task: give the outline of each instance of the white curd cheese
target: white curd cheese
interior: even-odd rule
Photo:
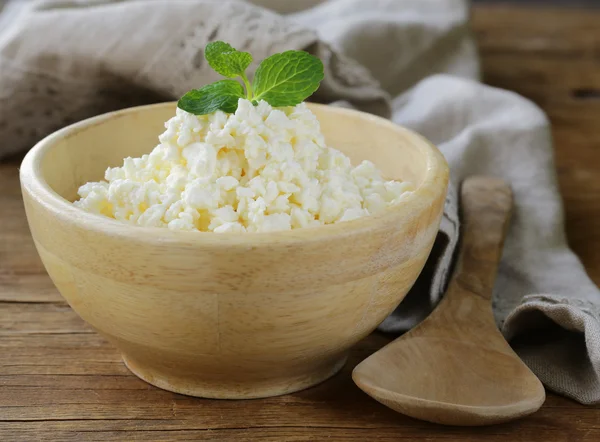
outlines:
[[[304,103],[288,108],[274,108],[262,100],[256,107],[248,100],[240,99],[237,110],[233,115],[218,111],[209,115],[196,116],[178,108],[175,116],[165,123],[166,130],[159,138],[160,144],[142,158],[125,158],[122,167],[110,168],[105,173],[105,181],[91,182],[81,186],[78,192],[81,199],[73,203],[82,209],[136,225],[195,231],[229,232],[234,233],[279,231],[347,221],[377,213],[400,200],[412,190],[409,183],[384,180],[372,162],[364,161],[353,169],[348,157],[339,151],[326,146],[317,118]]]

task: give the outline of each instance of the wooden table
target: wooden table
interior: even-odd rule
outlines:
[[[486,428],[465,429],[436,426],[401,416],[376,403],[356,388],[349,377],[352,367],[389,340],[376,333],[358,344],[345,371],[320,386],[284,397],[247,401],[219,401],[190,398],[157,389],[132,376],[120,361],[118,353],[75,315],[53,287],[36,254],[26,225],[17,178],[18,158],[0,164],[0,358],[0,441],[69,440],[201,440],[310,441],[320,440],[363,441],[436,440],[453,441],[600,441],[600,407],[585,407],[551,394],[539,413],[518,422]],[[569,240],[596,283],[600,283],[600,152],[600,11],[567,10],[483,4],[474,9],[474,26],[482,50],[485,79],[488,83],[517,91],[538,103],[547,111],[553,123],[560,185],[564,196]]]

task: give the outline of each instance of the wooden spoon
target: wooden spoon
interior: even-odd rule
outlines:
[[[497,328],[491,306],[492,291],[512,205],[511,190],[502,180],[474,176],[463,183],[461,195],[463,237],[456,270],[444,299],[429,317],[415,328],[372,355],[357,366],[353,372],[353,380],[364,391],[378,401],[399,412],[423,420],[450,425],[480,425],[498,423],[527,415],[538,410],[546,399],[543,385],[513,351]]]

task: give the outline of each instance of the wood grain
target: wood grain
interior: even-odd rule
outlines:
[[[118,352],[96,333],[90,332],[69,308],[55,309],[64,305],[42,268],[26,226],[17,178],[19,158],[0,164],[0,345],[0,441],[164,440],[263,441],[396,441],[535,442],[592,442],[600,440],[600,407],[585,407],[550,393],[541,410],[523,420],[487,428],[449,428],[419,421],[400,415],[371,399],[352,384],[350,372],[357,363],[390,341],[388,337],[375,333],[359,343],[351,353],[349,362],[339,375],[314,388],[284,397],[242,402],[193,399],[155,389],[130,374],[120,362]],[[567,232],[570,243],[581,258],[593,280],[600,285],[600,174],[600,97],[600,11],[576,9],[527,8],[517,5],[483,5],[474,7],[473,24],[483,58],[483,73],[487,83],[517,91],[540,104],[552,120],[559,180],[565,203]],[[32,322],[31,310],[54,320]],[[20,327],[20,318],[28,318]]]

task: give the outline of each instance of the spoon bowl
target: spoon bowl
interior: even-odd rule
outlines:
[[[415,338],[403,348],[404,353],[388,351],[379,355],[379,361],[394,369],[382,373],[368,363],[355,373],[354,379],[361,389],[367,391],[380,402],[397,411],[417,418],[442,423],[457,425],[490,424],[504,421],[507,414],[512,418],[526,415],[540,407],[544,397],[544,391],[538,379],[532,375],[528,368],[511,356],[491,348],[487,349],[465,343],[450,342],[442,338]],[[452,382],[448,382],[448,373],[453,373]],[[398,383],[399,379],[410,379],[410,382]],[[431,367],[439,367],[444,373],[438,372]],[[538,393],[532,398],[531,391]],[[506,385],[512,385],[507,390]]]

